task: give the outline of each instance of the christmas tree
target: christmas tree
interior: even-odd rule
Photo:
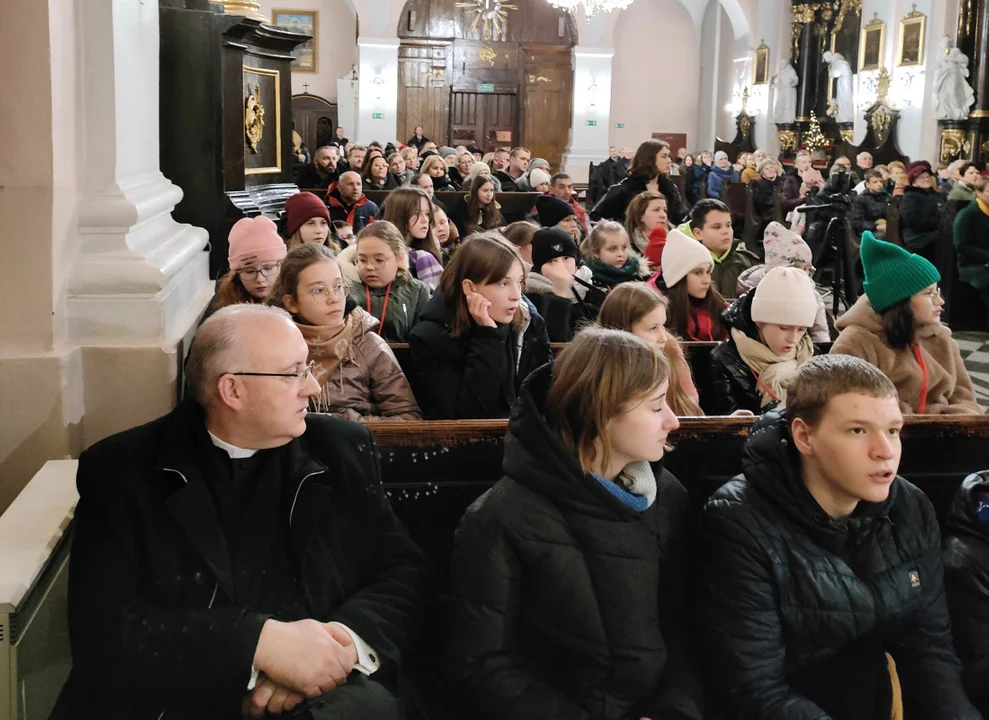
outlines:
[[[803,136],[803,141],[806,149],[812,152],[818,151],[826,146],[827,141],[821,130],[820,124],[814,111],[810,112],[810,126],[807,132]]]

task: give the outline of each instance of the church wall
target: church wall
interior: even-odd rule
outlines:
[[[635,147],[654,132],[687,133],[689,148],[697,142],[700,93],[700,42],[689,14],[675,0],[651,0],[647,2],[636,2],[619,16],[615,31],[615,55],[613,63],[610,145]],[[623,129],[616,128],[618,123],[625,124]]]
[[[747,59],[747,50],[738,47],[728,15],[719,5],[711,5],[719,16],[721,28],[717,69],[718,75],[716,111],[716,123],[715,127],[717,136],[726,141],[733,140],[737,131],[734,112],[730,108],[736,89],[740,94],[743,83],[745,68],[748,64]],[[713,150],[713,142],[709,148]]]
[[[322,97],[333,103],[337,103],[338,91],[337,80],[351,72],[358,59],[356,40],[356,15],[348,0],[293,0],[289,3],[282,0],[260,0],[261,13],[270,19],[274,8],[285,9],[318,10],[318,44],[317,73],[292,73],[292,94],[304,93],[304,84],[309,83],[308,92]]]

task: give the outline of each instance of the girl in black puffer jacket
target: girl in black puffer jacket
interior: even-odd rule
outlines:
[[[661,466],[667,435],[679,425],[664,399],[668,381],[665,360],[645,341],[623,331],[592,328],[579,333],[555,363],[539,369],[526,381],[512,415],[505,446],[504,477],[466,511],[456,535],[451,570],[453,590],[447,668],[465,705],[455,716],[492,720],[519,718],[551,720],[702,719],[699,685],[687,659],[681,556],[682,529],[689,507],[685,488]]]
[[[945,527],[945,583],[955,645],[965,669],[965,682],[971,698],[985,718],[989,716],[989,470],[965,478],[948,511]]]
[[[722,320],[730,329],[730,337],[711,352],[714,392],[710,393],[708,413],[718,415],[729,415],[739,410],[748,410],[755,414],[785,404],[787,385],[797,368],[816,353],[808,331],[818,314],[816,292],[805,272],[795,268],[777,267],[770,270],[756,288],[735,301],[722,315]]]

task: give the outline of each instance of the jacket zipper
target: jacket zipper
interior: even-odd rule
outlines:
[[[215,584],[207,609],[211,609],[216,597],[218,589],[218,580]],[[163,469],[177,474],[187,486],[188,482],[184,475],[179,471],[169,468],[163,468]],[[167,710],[167,708],[163,708],[157,719],[158,720],[163,720]]]
[[[294,496],[289,515],[289,525],[291,530],[292,524],[292,520],[299,494],[306,480],[315,475],[323,474],[326,471],[319,471],[313,472],[307,475],[301,480]]]

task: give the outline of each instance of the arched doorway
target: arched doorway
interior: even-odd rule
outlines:
[[[292,117],[294,128],[299,134],[309,150],[314,153],[317,148],[330,143],[334,137],[334,131],[338,123],[338,109],[336,104],[331,103],[322,97],[307,93],[292,96]]]
[[[569,141],[573,91],[573,48],[577,42],[576,24],[569,14],[552,8],[545,0],[489,0],[478,0],[475,8],[457,0],[408,0],[402,12],[398,33],[401,40],[399,55],[398,132],[401,140],[411,137],[416,126],[422,125],[425,135],[441,145],[475,145],[487,151],[500,146],[526,145],[535,157],[543,157],[558,168]],[[485,14],[486,6],[494,14]]]

